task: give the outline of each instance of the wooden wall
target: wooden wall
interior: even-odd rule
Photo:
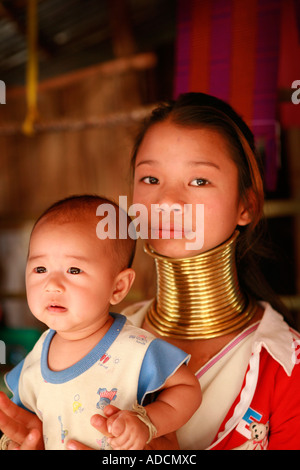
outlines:
[[[126,195],[130,205],[130,155],[137,128],[142,118],[149,113],[154,97],[153,69],[157,59],[150,53],[126,59],[121,59],[45,82],[40,84],[38,96],[39,119],[36,126],[36,133],[29,138],[21,133],[21,125],[26,114],[25,89],[7,90],[7,105],[1,106],[0,127],[0,248],[0,262],[2,274],[0,293],[8,323],[31,323],[30,315],[27,311],[22,319],[22,311],[26,310],[24,300],[18,300],[24,291],[24,285],[18,273],[24,270],[28,237],[34,219],[49,205],[59,199],[73,194],[96,193],[118,200],[119,195]],[[127,301],[143,299],[152,293],[152,261],[143,253],[142,244],[139,242],[136,270],[141,273]],[[12,259],[8,257],[8,242],[11,246],[10,251],[15,254]],[[20,313],[16,314],[16,303],[21,302]]]

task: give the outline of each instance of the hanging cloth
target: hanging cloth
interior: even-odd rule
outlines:
[[[178,0],[176,54],[174,93],[176,97],[181,93],[190,91],[208,93],[222,99],[232,105],[252,129],[259,147],[263,154],[266,172],[266,189],[272,191],[276,189],[278,172],[280,165],[280,150],[278,130],[278,124],[276,120],[281,17],[282,0],[253,0],[246,5],[239,0]]]

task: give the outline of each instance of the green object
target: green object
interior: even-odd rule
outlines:
[[[0,366],[0,391],[3,392],[10,398],[12,397],[12,393],[10,391],[7,387],[5,383],[4,378],[5,375],[9,370],[10,369],[1,365]]]
[[[0,340],[4,342],[6,351],[6,365],[15,366],[24,359],[26,355],[30,352],[34,345],[41,335],[41,331],[37,329],[0,328]]]

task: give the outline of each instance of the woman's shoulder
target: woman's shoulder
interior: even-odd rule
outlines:
[[[300,334],[291,328],[285,320],[283,316],[273,309],[271,305],[262,301],[260,304],[264,309],[264,313],[253,339],[253,352],[258,351],[262,348],[266,349],[266,350],[283,368],[289,377],[297,362],[295,359],[295,352],[298,348],[300,344]]]

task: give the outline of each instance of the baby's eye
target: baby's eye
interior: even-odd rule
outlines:
[[[70,267],[67,272],[74,275],[80,274],[83,271],[79,268],[73,267]]]
[[[142,180],[140,180],[147,184],[153,185],[155,184],[159,184],[159,180],[156,178],[151,176],[147,176],[147,177],[142,178]]]
[[[203,186],[209,184],[209,181],[203,178],[199,178],[192,180],[190,183],[191,186]]]
[[[47,269],[46,268],[42,266],[37,266],[39,267],[34,268],[34,272],[39,273],[39,274],[42,273],[46,273],[47,271]]]

